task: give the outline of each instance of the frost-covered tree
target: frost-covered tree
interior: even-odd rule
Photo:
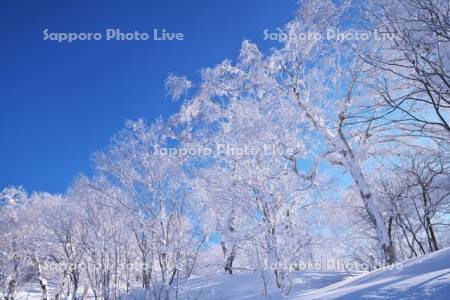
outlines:
[[[406,242],[406,248],[411,252],[406,257],[415,256],[438,250],[442,247],[441,237],[447,235],[449,223],[445,219],[449,209],[450,193],[446,183],[449,176],[449,162],[443,153],[435,152],[436,153],[414,151],[405,154],[400,161],[388,170],[384,170],[379,180],[380,192],[387,204],[387,209],[391,210],[391,217],[402,233],[402,241]]]
[[[366,7],[367,13],[365,14],[368,26],[384,39],[376,41],[377,45],[371,44],[369,49],[361,53],[361,57],[373,68],[372,75],[374,79],[371,85],[381,96],[374,106],[376,117],[392,121],[408,135],[431,137],[440,142],[448,141],[450,126],[450,43],[449,1],[444,0],[410,0],[390,1],[379,0],[373,1]],[[375,46],[379,51],[373,51]]]
[[[309,159],[309,154],[303,142],[305,126],[298,117],[301,113],[300,109],[293,101],[280,95],[273,83],[265,80],[265,62],[255,46],[248,42],[244,42],[237,65],[233,66],[228,60],[216,67],[203,70],[204,81],[197,95],[175,119],[190,137],[183,146],[210,149],[211,153],[205,155],[203,166],[196,173],[197,187],[202,186],[201,195],[205,196],[212,211],[218,212],[218,225],[225,257],[225,270],[231,274],[237,248],[244,248],[244,243],[249,243],[258,251],[260,258],[258,269],[262,271],[265,278],[274,286],[287,294],[290,288],[288,275],[289,266],[309,242],[309,234],[302,226],[307,217],[302,215],[302,208],[314,202],[310,192],[314,178],[316,165],[312,169],[297,162],[299,158]],[[189,125],[184,122],[193,111],[198,113]],[[196,128],[191,131],[190,124],[194,124]]]
[[[203,235],[197,225],[193,223],[193,212],[187,198],[186,174],[183,170],[183,156],[170,156],[163,150],[169,147],[170,143],[176,143],[176,138],[165,124],[160,119],[149,126],[140,120],[135,122],[128,122],[126,127],[115,137],[110,147],[104,152],[96,155],[96,166],[99,176],[103,176],[113,187],[126,197],[127,203],[122,197],[122,204],[133,212],[134,218],[132,225],[136,242],[142,254],[143,272],[143,286],[158,299],[168,299],[181,280],[189,277],[196,259],[197,252],[204,239]]]
[[[0,220],[0,232],[1,236],[0,241],[0,284],[2,289],[2,293],[5,299],[10,300],[14,299],[19,288],[23,283],[26,276],[26,268],[25,270],[27,256],[26,255],[27,243],[23,226],[23,220],[19,210],[27,204],[28,197],[25,191],[21,188],[12,187],[8,187],[3,189],[0,195],[1,203],[0,208],[2,217]]]
[[[222,112],[237,99],[246,98],[255,101],[262,99],[277,99],[272,106],[280,108],[280,123],[291,117],[299,126],[309,130],[309,135],[304,135],[310,151],[317,150],[315,154],[317,160],[326,159],[333,164],[340,166],[350,175],[358,189],[370,219],[376,229],[379,248],[379,255],[386,265],[395,262],[395,253],[380,206],[370,187],[363,171],[363,165],[371,151],[372,145],[379,143],[372,131],[372,122],[367,126],[348,126],[347,121],[367,99],[365,90],[360,84],[360,77],[366,76],[361,63],[349,45],[328,39],[301,39],[301,34],[307,32],[317,32],[326,37],[328,26],[344,26],[343,16],[349,3],[337,6],[330,1],[304,1],[299,11],[297,17],[286,26],[286,30],[288,38],[280,49],[274,50],[272,54],[264,56],[255,45],[247,41],[243,42],[238,62],[233,65],[228,59],[213,68],[206,68],[202,73],[202,81],[196,94],[186,102],[178,118],[180,122],[207,119],[211,122],[227,116]],[[283,146],[294,148],[302,138],[293,130],[291,134],[291,143]],[[250,110],[248,114],[253,114],[248,104],[242,104]],[[296,166],[296,157],[291,157]],[[308,143],[313,137],[315,142]],[[252,115],[257,120],[258,116]]]

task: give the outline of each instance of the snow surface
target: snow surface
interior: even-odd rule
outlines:
[[[349,300],[366,299],[403,299],[413,300],[417,299],[450,300],[450,247],[430,254],[400,263],[388,269],[375,271],[356,276],[343,272],[328,272],[306,271],[292,273],[292,283],[293,287],[291,293],[282,299],[298,300],[333,299]],[[177,299],[240,300],[256,300],[263,299],[263,285],[258,273],[244,272],[232,276],[223,274],[214,274],[202,276],[192,276],[188,281],[186,286],[181,287]],[[40,299],[39,287],[35,284],[33,288],[22,291],[16,299]],[[127,295],[123,295],[122,300],[141,300],[145,298],[142,289],[136,289]],[[52,294],[53,287],[50,282],[50,294]],[[271,299],[278,299],[272,292]],[[170,299],[175,299],[174,294]]]
[[[194,276],[189,279],[188,283],[188,287],[182,287],[177,299],[186,299],[231,300],[256,300],[263,299],[264,288],[262,278],[255,272],[245,272],[234,275],[217,274],[205,276]],[[314,272],[295,272],[291,274],[293,287],[289,296],[282,299],[296,299],[291,297],[308,291],[312,291],[343,280],[350,275],[345,272]],[[139,289],[132,292],[123,300],[139,300],[144,299],[143,290]],[[271,292],[272,299],[276,299],[273,292]],[[175,299],[173,294],[171,298]]]
[[[301,300],[340,299],[345,300],[368,299],[430,299],[443,300],[450,299],[450,247],[430,254],[403,262],[384,270],[378,270],[349,278],[348,274],[341,272],[296,272],[292,274],[293,282],[293,288],[290,294],[283,299]],[[189,291],[181,292],[178,299],[216,299],[251,300],[262,299],[263,287],[260,277],[255,273],[241,273],[233,276],[221,275],[198,276],[189,280]],[[127,299],[143,299],[141,291],[135,291]]]
[[[318,290],[310,293],[304,294],[295,299],[359,299],[432,299],[442,300],[450,299],[450,247],[442,250],[397,264],[393,269],[374,271]]]

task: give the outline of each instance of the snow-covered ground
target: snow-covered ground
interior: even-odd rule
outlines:
[[[301,300],[340,299],[346,300],[367,299],[430,299],[443,300],[450,299],[450,247],[427,255],[400,263],[388,269],[375,271],[356,276],[343,272],[292,272],[292,289],[289,295],[283,299]],[[185,300],[190,299],[225,300],[252,300],[263,299],[263,283],[257,273],[245,272],[231,276],[222,274],[216,274],[205,276],[194,276],[189,279],[186,286],[181,287],[177,298]],[[37,285],[30,291],[20,293],[18,299],[39,299],[39,289]],[[122,300],[139,300],[144,299],[142,290],[134,290],[131,294],[123,295]],[[273,293],[271,299],[277,299]],[[52,285],[49,292],[52,294]]]
[[[206,276],[195,276],[189,280],[188,286],[182,287],[177,299],[199,299],[218,300],[233,299],[258,300],[263,298],[264,290],[263,282],[257,273],[244,272],[233,276],[221,274],[210,275]],[[295,272],[291,274],[292,280],[292,289],[289,295],[286,299],[293,299],[297,296],[309,291],[313,291],[318,289],[343,280],[350,275],[344,272]],[[125,300],[129,300],[144,299],[142,290],[132,292]]]
[[[415,299],[419,300],[424,299],[443,300],[450,299],[450,247],[427,255],[400,263],[388,269],[375,271],[350,278],[347,273],[337,272],[297,272],[293,274],[293,288],[287,299],[303,300],[338,299],[348,300],[365,299]],[[217,275],[206,276],[192,278],[189,282],[189,293],[181,293],[179,299],[216,299],[251,300],[262,299],[263,288],[261,280],[256,273],[242,273],[233,276]],[[140,299],[138,293],[134,293],[133,297],[126,299]]]
[[[383,299],[432,299],[443,300],[450,299],[450,247],[436,252],[398,264],[395,268],[387,270],[379,270],[337,283],[310,293],[301,295],[297,299]]]

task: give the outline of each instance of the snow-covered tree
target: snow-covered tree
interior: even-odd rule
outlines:
[[[143,272],[143,287],[151,290],[155,297],[159,299],[169,299],[171,291],[177,286],[179,280],[189,277],[196,259],[197,252],[204,239],[203,234],[193,222],[193,212],[187,198],[186,176],[183,167],[183,156],[170,156],[163,150],[176,141],[175,137],[167,126],[160,119],[148,127],[141,119],[135,122],[128,122],[126,127],[115,137],[110,147],[104,152],[96,155],[96,167],[100,176],[104,177],[111,185],[126,197],[127,202],[122,201],[123,205],[133,212],[134,218],[132,225],[136,242],[142,254]]]
[[[328,39],[301,39],[301,33],[317,32],[326,37],[328,26],[343,26],[341,19],[349,3],[339,6],[334,5],[331,1],[304,1],[297,17],[285,27],[289,37],[283,47],[266,56],[259,52],[255,45],[247,41],[243,42],[239,59],[236,65],[227,60],[212,68],[205,69],[202,74],[202,81],[196,94],[186,102],[179,116],[179,120],[188,122],[194,119],[207,119],[211,122],[228,116],[222,112],[238,98],[253,99],[242,105],[256,121],[258,116],[251,110],[251,103],[264,99],[277,99],[272,105],[280,109],[281,121],[292,118],[298,128],[307,128],[309,132],[308,138],[314,137],[314,143],[305,142],[317,150],[316,159],[325,158],[333,164],[341,166],[354,180],[369,216],[376,229],[379,248],[379,255],[386,264],[391,264],[396,260],[392,243],[389,238],[387,226],[383,218],[380,206],[367,181],[362,167],[371,150],[372,143],[379,143],[372,135],[372,125],[364,126],[347,126],[347,120],[364,102],[366,93],[359,83],[360,77],[365,76],[360,63],[349,45]],[[283,146],[295,149],[301,138],[292,127],[290,143]],[[296,165],[296,157],[290,157]]]

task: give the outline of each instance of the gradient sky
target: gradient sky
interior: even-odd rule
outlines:
[[[296,0],[239,0],[225,1],[207,0],[185,1],[181,0],[135,1],[31,1],[3,0],[0,5],[0,34],[2,42],[0,48],[0,189],[9,185],[21,185],[28,191],[64,192],[78,173],[90,173],[90,155],[106,146],[111,138],[123,125],[126,119],[144,118],[151,121],[160,115],[166,117],[177,110],[179,105],[166,98],[163,85],[166,77],[171,72],[197,80],[199,70],[217,63],[226,58],[236,59],[242,39],[249,39],[255,42],[265,51],[274,46],[275,42],[264,41],[263,29],[274,31],[291,19],[295,12]],[[130,31],[152,32],[154,28],[183,33],[185,41],[81,41],[70,43],[61,43],[43,40],[43,31],[46,27],[51,32],[103,32],[107,28],[118,28],[125,32]]]

